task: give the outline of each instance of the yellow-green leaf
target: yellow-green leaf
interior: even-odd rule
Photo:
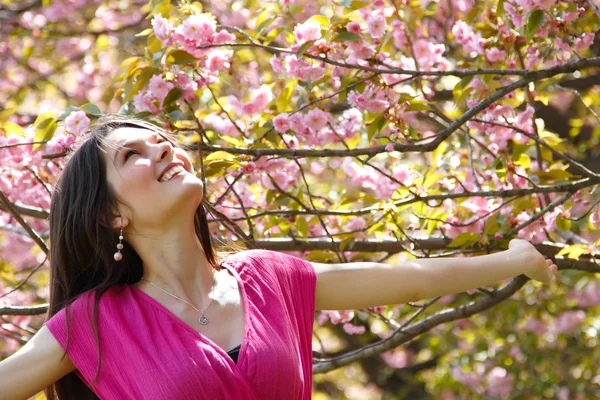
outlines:
[[[308,19],[308,21],[314,21],[318,23],[323,27],[328,27],[329,25],[329,19],[322,15],[315,15]]]
[[[231,160],[236,158],[236,155],[229,153],[225,151],[217,151],[210,154],[205,158],[205,162],[209,162],[215,160]]]
[[[0,120],[0,129],[4,130],[7,134],[8,135],[16,135],[24,137],[25,136],[25,132],[23,131],[22,127],[14,123],[6,121],[7,122],[1,122]]]
[[[460,246],[468,247],[474,245],[479,240],[480,236],[479,234],[472,232],[463,232],[456,237],[450,244],[449,247],[462,247]]]
[[[529,15],[527,23],[525,30],[525,36],[527,40],[530,40],[537,31],[541,26],[544,21],[545,16],[543,11],[538,9],[539,10],[532,11]]]

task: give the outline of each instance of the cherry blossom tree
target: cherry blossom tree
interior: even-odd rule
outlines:
[[[213,234],[255,247],[285,251],[314,262],[376,261],[390,263],[422,257],[472,256],[506,249],[511,238],[526,238],[560,267],[559,280],[553,287],[542,287],[521,275],[497,285],[415,303],[356,310],[318,311],[314,333],[314,398],[412,398],[429,395],[438,398],[540,398],[583,399],[600,397],[598,338],[600,294],[598,255],[600,220],[600,158],[596,149],[600,136],[600,10],[592,0],[372,0],[173,2],[169,1],[29,0],[3,2],[0,8],[0,286],[0,358],[16,352],[43,324],[48,275],[48,212],[51,190],[61,170],[64,155],[93,120],[105,112],[135,115],[166,127],[194,149],[198,169],[206,183]]]

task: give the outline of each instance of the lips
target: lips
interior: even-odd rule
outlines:
[[[171,162],[164,168],[159,177],[158,180],[159,181],[161,180],[164,174],[172,168],[176,166],[180,166],[185,169],[184,164],[181,162]]]

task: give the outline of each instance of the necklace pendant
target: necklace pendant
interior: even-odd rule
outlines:
[[[209,321],[208,317],[207,317],[204,315],[202,315],[199,319],[200,324],[205,325],[207,325]]]

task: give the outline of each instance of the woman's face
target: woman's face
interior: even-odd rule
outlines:
[[[111,132],[106,138],[110,145],[105,146],[105,153],[108,182],[114,190],[118,200],[126,203],[131,209],[124,208],[119,204],[118,214],[133,215],[137,226],[141,225],[150,228],[159,228],[166,225],[169,221],[179,221],[178,216],[192,217],[201,201],[203,193],[203,182],[195,175],[190,157],[185,150],[174,146],[158,133],[149,129],[133,127],[121,127]],[[184,171],[165,181],[159,179],[169,164],[174,162],[180,164]]]

